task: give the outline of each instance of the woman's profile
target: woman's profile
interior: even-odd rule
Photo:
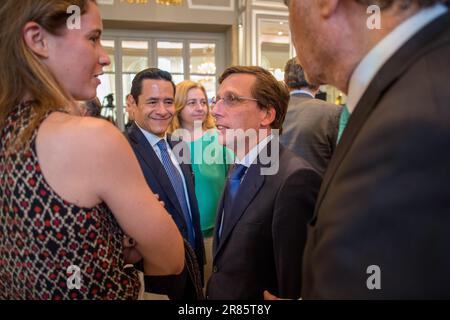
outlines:
[[[97,3],[92,0],[2,0],[0,6],[0,168],[0,299],[136,299],[140,288],[137,271],[126,264],[137,262],[142,256],[145,273],[155,275],[177,274],[183,269],[184,253],[182,239],[173,221],[147,186],[136,159],[126,140],[116,128],[104,120],[74,115],[78,101],[94,99],[102,70],[110,61],[100,42],[103,27]],[[67,29],[68,6],[77,5],[81,9],[80,29]],[[72,267],[79,268],[80,286],[73,288],[68,281],[71,276]],[[125,235],[134,240],[135,244],[125,249],[123,242]]]

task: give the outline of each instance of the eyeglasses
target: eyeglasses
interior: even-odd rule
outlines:
[[[245,101],[253,101],[258,102],[258,100],[257,99],[239,96],[237,96],[230,94],[228,94],[223,97],[217,96],[212,98],[211,104],[213,106],[222,100],[225,104],[229,106],[233,106],[241,103]]]

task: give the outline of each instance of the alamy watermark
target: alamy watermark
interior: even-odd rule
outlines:
[[[369,5],[367,9],[367,14],[371,14],[370,15],[366,22],[367,27],[369,30],[373,30],[377,29],[377,30],[381,29],[381,8],[377,5]]]
[[[367,268],[366,273],[370,275],[366,281],[366,285],[369,290],[381,290],[381,268],[377,265],[372,265],[368,267]]]
[[[72,265],[67,268],[67,273],[69,276],[66,282],[67,286],[68,289],[71,290],[75,289],[80,290],[81,288],[81,284],[82,280],[81,275],[81,270],[78,266],[74,265]]]
[[[67,8],[67,14],[71,14],[71,15],[67,20],[66,24],[68,29],[71,30],[80,30],[81,28],[81,10],[79,6],[75,5],[72,5]]]

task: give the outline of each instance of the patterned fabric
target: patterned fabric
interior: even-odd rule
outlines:
[[[138,273],[132,268],[124,269],[123,251],[123,233],[108,207],[104,203],[90,209],[78,207],[63,200],[47,183],[41,171],[35,147],[36,129],[29,144],[9,156],[5,156],[5,148],[21,129],[28,126],[33,117],[32,108],[20,105],[7,119],[5,125],[0,134],[0,299],[134,299],[138,297],[140,287]],[[68,270],[69,266],[76,266],[80,269],[81,289],[69,289],[68,285],[74,283]]]
[[[204,300],[205,298],[203,292],[201,273],[195,252],[187,241],[184,238],[185,254],[185,264],[188,271],[189,276],[195,289],[196,295],[197,300]]]
[[[170,158],[165,140],[160,140],[157,145],[161,152],[161,157],[162,163],[174,189],[178,200],[181,206],[187,226],[189,241],[190,245],[195,249],[195,240],[193,224],[191,218],[184,190],[184,186],[183,181],[178,171]]]

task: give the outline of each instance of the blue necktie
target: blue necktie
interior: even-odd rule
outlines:
[[[227,183],[227,194],[226,192],[227,199],[225,200],[229,201],[229,204],[232,204],[236,195],[236,194],[241,182],[241,180],[247,169],[247,167],[241,164],[236,164],[230,173]]]
[[[184,186],[183,181],[179,172],[173,163],[170,157],[165,140],[161,140],[156,144],[161,152],[161,157],[162,163],[169,178],[173,187],[183,212],[187,227],[188,235],[188,242],[191,244],[192,248],[195,248],[195,236],[192,222],[187,201],[184,190]]]
[[[236,164],[232,169],[228,177],[225,188],[226,188],[224,201],[226,201],[227,205],[224,205],[224,210],[222,218],[222,222],[219,231],[219,235],[221,236],[225,221],[229,221],[233,212],[225,212],[225,207],[231,208],[233,203],[242,179],[247,169],[247,167],[241,164]]]

